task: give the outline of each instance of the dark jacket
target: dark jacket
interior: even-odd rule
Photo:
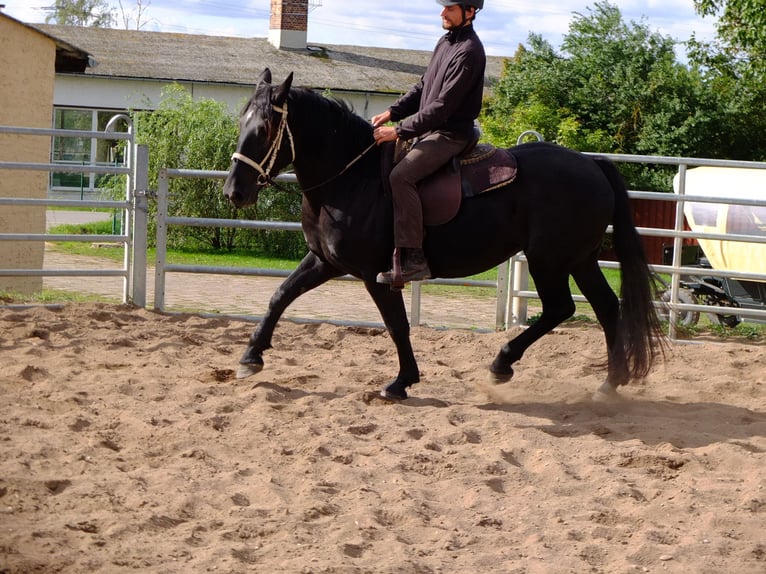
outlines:
[[[417,84],[390,107],[391,119],[400,122],[396,127],[398,137],[406,140],[437,131],[463,138],[471,138],[474,122],[481,110],[486,59],[484,48],[471,24],[448,32],[439,39],[425,73]]]

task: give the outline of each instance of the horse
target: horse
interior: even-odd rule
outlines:
[[[523,250],[543,308],[538,320],[502,346],[489,368],[494,383],[506,383],[514,374],[513,366],[530,345],[574,314],[575,308],[569,285],[570,275],[592,307],[604,333],[607,351],[605,380],[594,393],[594,398],[618,399],[618,387],[647,375],[663,345],[661,327],[654,304],[654,282],[641,241],[633,222],[625,183],[613,162],[546,142],[526,142],[508,149],[516,157],[518,172],[513,183],[463,200],[457,215],[447,223],[426,227],[424,247],[432,277],[459,278],[486,271]],[[377,272],[389,268],[394,247],[392,197],[384,190],[380,149],[375,145],[372,126],[341,100],[325,97],[309,89],[292,86],[292,73],[280,84],[274,84],[268,67],[258,77],[254,93],[240,113],[238,142],[222,192],[236,209],[256,203],[260,190],[267,185],[280,185],[272,178],[291,164],[302,191],[302,228],[309,252],[274,293],[241,358],[237,378],[245,378],[264,369],[263,353],[271,347],[272,335],[283,312],[300,295],[346,273],[361,280],[380,313],[398,354],[398,375],[379,392],[383,398],[397,402],[408,398],[407,389],[421,380],[410,338],[410,327],[401,291],[376,282]],[[621,299],[613,292],[597,263],[605,229],[613,224],[613,242],[621,268]]]

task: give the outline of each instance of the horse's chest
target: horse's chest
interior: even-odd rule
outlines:
[[[364,241],[358,235],[349,215],[339,210],[325,206],[317,213],[304,213],[302,224],[308,246],[314,252],[321,255],[327,260],[334,263],[347,261],[364,252]]]

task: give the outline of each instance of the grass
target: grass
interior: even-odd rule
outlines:
[[[59,304],[94,302],[115,303],[118,299],[86,293],[58,290],[43,289],[41,292],[32,294],[22,294],[7,290],[0,290],[0,305],[23,305],[27,304],[32,305]]]
[[[169,250],[167,254],[167,262],[175,264],[232,267],[242,267],[288,269],[293,269],[298,265],[298,260],[283,259],[259,256],[249,251],[239,250],[231,252],[176,250]],[[57,242],[54,248],[58,251],[70,254],[105,258],[117,261],[121,261],[123,257],[122,249],[107,249],[97,246],[95,239],[93,243],[83,242]],[[48,231],[52,234],[93,235],[112,235],[112,221],[102,221],[85,224],[66,224],[53,227]],[[153,262],[156,257],[156,249],[150,248],[147,254],[148,261]]]
[[[704,314],[696,325],[690,326],[684,326],[680,325],[676,326],[677,336],[684,339],[692,339],[705,336],[711,336],[718,339],[739,340],[754,342],[766,341],[766,325],[762,324],[743,322],[733,327],[722,325],[715,320]],[[667,324],[664,331],[667,333]]]

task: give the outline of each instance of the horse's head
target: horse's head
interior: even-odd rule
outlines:
[[[291,73],[281,85],[275,87],[271,83],[271,72],[267,67],[257,80],[255,92],[240,114],[239,123],[240,132],[236,150],[232,157],[232,163],[223,190],[224,194],[234,206],[239,208],[254,204],[257,200],[260,189],[271,182],[273,177],[293,161],[293,147],[292,136],[287,123],[287,100],[293,77]]]

